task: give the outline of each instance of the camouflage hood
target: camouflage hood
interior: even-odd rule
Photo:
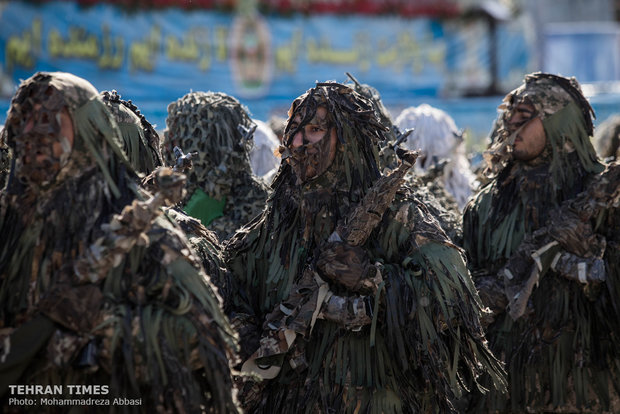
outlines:
[[[346,85],[353,89],[358,93],[369,100],[380,122],[385,126],[392,126],[392,120],[389,112],[382,102],[381,96],[377,89],[367,84],[360,83],[354,76],[347,72],[347,75],[353,83]]]
[[[252,137],[246,137],[242,134],[251,129],[252,122],[245,107],[238,102],[235,98],[219,92],[191,92],[168,106],[168,114],[164,136],[165,157],[167,165],[174,165],[173,146],[179,146],[184,153],[197,152],[198,156],[192,159],[193,168],[188,175],[188,194],[192,195],[194,188],[200,188],[210,195],[219,198],[221,189],[212,187],[225,187],[234,175],[251,171],[249,153],[252,146]]]
[[[117,175],[121,163],[129,167],[127,158],[121,149],[120,132],[110,113],[102,102],[96,89],[85,80],[68,73],[58,72],[51,73],[39,72],[21,84],[11,103],[6,122],[6,140],[15,157],[15,182],[10,183],[9,192],[20,192],[25,185],[27,190],[36,192],[55,188],[69,178],[74,178],[93,165],[97,166],[105,176],[106,189],[117,197],[120,196]],[[73,136],[73,143],[68,142],[66,137],[60,134],[60,115],[65,109],[71,120]],[[49,156],[51,161],[46,161],[44,170],[32,162],[25,162],[32,157],[33,147]],[[27,125],[32,117],[40,117],[44,120],[38,130],[27,131]],[[58,144],[62,147],[62,154],[58,156],[53,155],[53,136],[60,136]],[[36,185],[32,182],[30,176],[35,173],[42,176]],[[44,171],[33,171],[33,164],[35,169]]]
[[[123,141],[123,148],[135,170],[144,174],[149,174],[156,168],[162,165],[162,160],[159,136],[153,127],[140,112],[134,104],[130,101],[122,100],[119,94],[114,90],[112,91],[105,91],[101,93],[101,98],[115,118],[121,132]]]
[[[491,173],[498,173],[512,161],[512,145],[518,130],[513,132],[508,124],[513,109],[522,102],[534,106],[536,116],[542,120],[547,140],[545,150],[533,163],[550,162],[550,172],[557,183],[563,182],[574,166],[569,163],[569,154],[576,152],[581,167],[588,172],[601,172],[600,165],[590,139],[593,134],[593,121],[594,113],[575,78],[568,78],[540,72],[526,75],[524,84],[508,94],[498,108],[501,112],[496,125],[496,139],[484,155]]]
[[[281,150],[284,159],[290,159],[297,150],[290,149],[294,135],[305,127],[314,117],[319,107],[325,107],[327,111],[327,127],[336,129],[338,140],[337,153],[331,165],[327,166],[323,173],[306,183],[306,189],[324,186],[335,188],[347,193],[363,194],[380,175],[378,167],[378,142],[385,140],[386,127],[382,126],[375,115],[372,102],[347,86],[332,82],[318,84],[294,101],[289,111],[289,119],[285,130],[284,143],[286,147]],[[292,127],[292,121],[297,115],[301,115],[301,122]],[[335,187],[334,182],[338,183]]]

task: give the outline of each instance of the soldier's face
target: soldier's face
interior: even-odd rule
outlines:
[[[520,128],[515,138],[513,146],[513,157],[518,160],[527,161],[534,159],[542,153],[546,144],[546,136],[542,122],[536,114],[533,104],[520,103],[511,112],[508,118],[508,123],[515,131]]]
[[[45,108],[43,104],[37,103],[27,115],[25,124],[20,134],[15,137],[17,175],[25,181],[36,184],[45,184],[51,181],[65,164],[72,150],[74,141],[74,133],[72,120],[65,107],[58,110]]]
[[[310,122],[300,127],[299,126],[302,121],[302,114],[296,114],[289,123],[288,131],[292,131],[292,136],[288,137],[288,144],[295,154],[293,162],[293,166],[300,180],[304,182],[321,174],[330,166],[336,156],[337,138],[336,130],[331,124],[328,119],[328,114],[325,107],[318,107],[314,116]]]

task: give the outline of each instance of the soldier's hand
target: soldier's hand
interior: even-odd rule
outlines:
[[[353,292],[363,292],[374,293],[381,282],[381,278],[379,273],[374,265],[370,263],[368,256],[363,248],[356,246],[352,246],[343,242],[330,242],[325,245],[321,251],[317,263],[317,268],[322,276],[330,282],[341,285]]]
[[[553,262],[551,268],[567,279],[577,281],[584,284],[605,282],[606,278],[605,263],[603,259],[594,257],[588,258],[581,257],[565,251],[558,253]]]

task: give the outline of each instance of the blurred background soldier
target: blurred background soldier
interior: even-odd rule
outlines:
[[[495,317],[487,331],[494,352],[505,359],[509,373],[509,398],[493,393],[477,401],[481,411],[518,412],[610,410],[611,396],[619,383],[620,349],[617,345],[620,330],[618,314],[620,293],[618,234],[618,199],[620,195],[617,165],[604,172],[590,141],[593,132],[592,111],[576,80],[539,72],[526,76],[523,84],[505,97],[497,124],[496,139],[485,155],[493,178],[467,206],[464,213],[464,244],[475,270],[474,278],[484,303],[492,309]]]
[[[86,81],[70,74],[40,72],[23,82],[12,101],[6,124],[7,141],[15,156],[11,180],[0,198],[0,394],[6,404],[8,384],[65,385],[109,385],[108,398],[141,399],[141,404],[125,409],[141,412],[195,412],[203,410],[224,413],[237,411],[229,364],[236,361],[236,336],[220,308],[220,301],[179,229],[161,216],[161,204],[181,199],[184,182],[169,170],[162,170],[157,179],[161,191],[151,197],[137,188],[135,174],[121,148],[120,133],[111,115],[94,87]],[[76,398],[64,388],[63,398]]]
[[[400,113],[394,123],[401,131],[413,128],[404,145],[412,150],[421,149],[420,158],[414,168],[422,174],[434,168],[440,169],[437,179],[441,181],[443,186],[456,201],[461,210],[478,186],[469,162],[465,154],[465,148],[463,138],[463,132],[458,129],[454,121],[446,112],[426,104],[407,108]]]
[[[606,161],[614,161],[620,159],[620,114],[611,116],[598,126],[595,132],[594,139],[594,146],[600,158]]]
[[[192,160],[193,169],[188,172],[187,195],[182,202],[182,208],[189,215],[199,219],[208,228],[215,231],[221,239],[225,239],[243,225],[262,212],[268,195],[268,187],[252,173],[249,156],[252,145],[252,122],[245,108],[234,98],[223,93],[213,92],[191,92],[168,106],[167,128],[164,132],[164,155],[169,165],[175,164],[172,148],[177,145],[186,153],[198,153]]]
[[[263,383],[262,393],[254,388],[241,396],[247,412],[337,412],[346,413],[455,412],[454,401],[464,390],[463,381],[474,383],[481,372],[491,373],[502,388],[504,370],[488,349],[479,319],[479,300],[460,251],[452,244],[423,206],[401,186],[404,174],[415,160],[415,154],[404,153],[402,163],[390,177],[383,177],[378,168],[377,142],[384,139],[385,128],[380,124],[370,101],[345,85],[322,82],[295,100],[290,109],[282,152],[284,160],[275,179],[266,211],[231,239],[226,247],[227,261],[239,283],[238,310],[255,316],[262,331],[258,344],[245,343],[243,370],[272,380]]]
[[[268,126],[269,126],[276,136],[279,142],[282,142],[284,136],[284,132],[286,125],[286,118],[275,115],[272,115],[267,122]]]
[[[100,96],[112,114],[118,125],[123,139],[123,148],[130,162],[136,171],[147,175],[140,180],[140,184],[148,191],[154,193],[160,190],[155,181],[158,175],[156,168],[162,166],[162,159],[160,138],[154,128],[131,101],[124,101],[116,91],[103,91]],[[217,289],[225,305],[230,294],[230,274],[226,271],[221,255],[222,249],[216,234],[206,228],[199,220],[187,215],[183,211],[172,206],[163,206],[165,216],[180,226],[197,256],[200,260],[206,272]],[[191,161],[189,159],[184,168],[178,168],[180,174],[192,168]]]
[[[250,159],[252,170],[256,176],[261,177],[268,186],[279,168],[280,158],[276,156],[274,152],[279,148],[280,142],[275,134],[272,130],[265,122],[258,120],[253,120],[253,123],[257,125],[253,138],[254,144],[250,151]]]

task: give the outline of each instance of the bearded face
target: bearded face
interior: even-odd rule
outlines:
[[[61,169],[66,165],[73,146],[74,134],[72,121],[64,103],[62,96],[56,89],[48,86],[42,91],[33,90],[30,95],[21,106],[11,108],[7,121],[7,125],[11,132],[11,137],[9,142],[13,147],[15,159],[15,175],[21,182],[38,187],[45,187],[52,183]]]

